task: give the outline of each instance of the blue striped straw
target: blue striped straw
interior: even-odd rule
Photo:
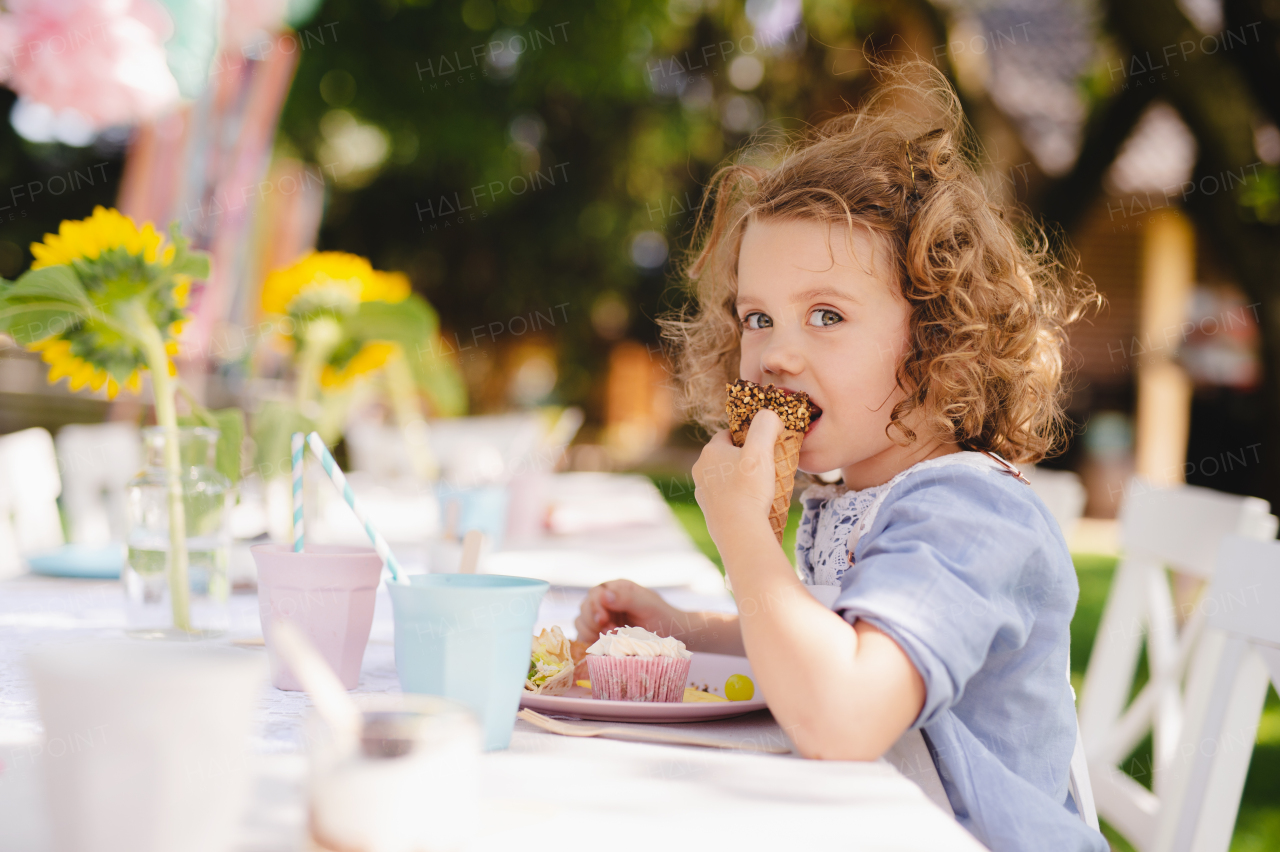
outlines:
[[[305,435],[301,432],[294,432],[291,437],[292,463],[293,536],[293,552],[303,552],[305,547],[303,499],[303,464],[305,441]]]
[[[318,457],[324,470],[334,484],[342,494],[345,500],[363,526],[376,551],[390,571],[394,582],[405,583],[399,564],[386,541],[373,527],[361,505],[357,500],[342,471],[338,466],[318,433],[313,431],[307,437],[307,441],[314,454]]]

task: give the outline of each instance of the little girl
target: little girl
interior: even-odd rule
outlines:
[[[957,99],[937,72],[915,64],[899,68],[867,107],[826,122],[769,168],[728,165],[712,181],[714,211],[685,274],[695,284],[695,308],[664,325],[675,343],[687,407],[703,425],[724,429],[725,383],[737,377],[806,393],[821,411],[802,441],[801,471],[840,471],[840,482],[806,489],[793,569],[767,522],[774,486],[772,447],[782,425],[773,412],[758,413],[741,450],[717,431],[694,466],[696,496],[736,597],[738,616],[677,611],[654,592],[623,580],[591,589],[576,623],[581,641],[618,626],[635,625],[681,639],[691,650],[746,654],[773,714],[803,756],[867,761],[881,757],[908,731],[921,730],[956,819],[994,852],[1035,849],[1106,851],[1107,841],[1081,819],[1069,788],[1069,765],[1078,734],[1068,671],[1069,627],[1079,591],[1073,565],[1058,525],[1012,464],[1044,458],[1062,435],[1059,395],[1064,327],[1098,299],[1089,286],[1049,257],[1042,240],[1025,241],[984,188],[963,150],[964,122]]]

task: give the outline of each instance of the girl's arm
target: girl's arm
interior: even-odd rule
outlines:
[[[622,626],[638,626],[662,636],[672,636],[684,642],[690,650],[735,655],[745,654],[737,615],[713,612],[687,612],[671,606],[654,591],[627,580],[614,580],[592,588],[583,602],[575,623],[580,641],[594,642],[600,633]]]
[[[783,426],[771,410],[756,414],[743,449],[734,448],[727,432],[718,433],[706,447],[694,469],[697,498],[730,577],[738,605],[742,640],[759,684],[774,715],[801,754],[811,758],[873,760],[884,754],[917,717],[926,699],[923,680],[903,650],[883,632],[864,622],[849,623],[813,598],[798,579],[769,528],[768,517],[774,486],[773,445]]]

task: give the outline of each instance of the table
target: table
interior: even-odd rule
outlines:
[[[646,850],[665,843],[679,849],[702,844],[738,850],[845,846],[862,850],[980,851],[983,847],[891,764],[806,761],[794,756],[556,736],[519,721],[509,749],[483,756],[483,818],[468,852],[593,847]],[[32,648],[47,642],[119,637],[126,623],[120,584],[23,576],[0,583],[0,850],[42,851],[48,848],[42,789],[38,781],[39,715],[22,660]],[[243,820],[237,852],[291,852],[305,849],[303,786],[306,770],[300,720],[311,704],[305,695],[263,687],[253,738],[255,789],[251,809]],[[511,553],[598,554],[611,551],[628,560],[636,578],[673,577],[670,560],[677,556],[696,569],[685,586],[659,590],[675,606],[733,611],[732,598],[698,566],[695,549],[669,512],[654,527],[525,543],[503,557],[507,566],[533,565],[537,574],[552,562],[522,561]],[[358,692],[397,692],[390,600],[384,588],[380,591]],[[766,710],[737,719],[689,726],[741,740],[764,737],[776,743],[786,738]],[[554,585],[543,601],[536,629],[557,624],[569,632],[585,589]],[[237,593],[231,600],[231,630],[222,643],[261,636],[255,595]],[[655,548],[645,563],[645,541]],[[266,653],[250,646],[244,653]]]
[[[655,843],[723,843],[734,849],[792,849],[818,843],[870,850],[982,850],[981,846],[888,763],[817,762],[790,756],[554,736],[520,721],[509,749],[483,757],[484,816],[473,850],[560,849],[580,843],[623,849],[652,849]],[[38,852],[47,848],[42,798],[31,750],[40,733],[38,714],[21,662],[27,651],[48,641],[118,636],[125,623],[121,590],[116,583],[21,577],[0,584],[0,848]],[[305,695],[266,688],[260,703],[254,740],[256,789],[237,852],[290,852],[307,848],[301,835],[305,814],[301,790],[306,768],[299,723],[310,702]],[[379,596],[373,632],[364,662],[360,692],[396,692],[389,599],[383,590]],[[540,612],[539,623],[567,625],[583,590],[553,588]],[[765,713],[699,726],[704,732],[745,731],[776,738],[784,735]],[[258,635],[256,600],[251,594],[233,597],[231,638]]]

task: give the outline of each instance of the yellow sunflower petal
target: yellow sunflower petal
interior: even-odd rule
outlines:
[[[135,370],[125,382],[125,387],[132,392],[136,394],[141,392],[141,384],[139,371]]]
[[[108,377],[106,384],[106,391],[109,399],[114,399],[117,395],[120,389],[120,386],[114,378]]]
[[[70,342],[64,339],[56,337],[51,337],[39,343],[39,349],[34,350],[40,352],[42,359],[48,363],[52,364],[64,357],[70,352],[71,346]]]
[[[177,307],[181,309],[186,307],[188,302],[190,291],[191,282],[189,276],[175,276],[175,284],[173,292],[174,301]]]
[[[382,341],[367,342],[340,370],[327,365],[322,372],[320,382],[327,389],[337,389],[345,386],[360,376],[368,374],[382,368],[390,356],[397,349],[398,344]]]
[[[395,303],[406,299],[412,291],[411,284],[407,275],[400,272],[377,272],[371,286],[367,286],[362,296],[362,301],[383,301]]]
[[[92,379],[95,369],[93,365],[78,359],[70,374],[69,379],[69,386],[72,391],[78,391],[86,385]]]
[[[43,241],[30,246],[34,259],[31,268],[38,269],[53,265],[66,264],[79,259],[97,259],[103,251],[114,248],[124,248],[128,253],[141,255],[153,264],[160,255],[164,239],[149,222],[140,229],[131,218],[114,209],[97,206],[90,217],[83,220],[66,220],[61,223],[57,234],[45,234]],[[170,245],[163,254],[166,260],[172,257]]]
[[[165,350],[167,355],[172,356],[178,355],[179,351],[179,343],[175,340],[170,340],[165,343]]]
[[[326,365],[322,370],[320,378],[320,384],[323,389],[333,390],[345,383],[342,377],[343,373],[337,370],[330,365]]]
[[[89,381],[89,385],[92,391],[96,392],[100,390],[106,382],[109,377],[105,370],[99,369],[95,369],[93,372]]]
[[[75,365],[74,359],[61,359],[56,361],[50,362],[51,366],[48,375],[47,380],[50,385],[55,384],[63,378],[71,376]]]
[[[168,360],[168,372],[171,377],[177,377],[177,370],[176,365],[173,360]]]

